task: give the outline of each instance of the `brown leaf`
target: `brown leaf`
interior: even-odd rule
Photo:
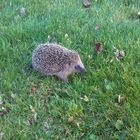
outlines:
[[[32,86],[31,90],[33,93],[37,92],[37,87],[36,86]]]
[[[68,123],[73,123],[74,119],[73,115],[72,117],[71,115],[68,119]]]
[[[99,42],[98,41],[95,45],[95,50],[97,54],[101,53],[103,50],[103,45]]]

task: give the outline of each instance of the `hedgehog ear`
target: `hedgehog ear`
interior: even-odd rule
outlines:
[[[72,59],[73,61],[77,61],[79,58],[77,53],[73,53],[72,55]]]

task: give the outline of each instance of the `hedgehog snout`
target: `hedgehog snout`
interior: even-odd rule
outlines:
[[[86,69],[85,68],[80,66],[81,65],[76,65],[75,67],[76,71],[82,74],[86,72]]]
[[[81,68],[80,71],[81,75],[82,74],[87,72],[85,68]]]

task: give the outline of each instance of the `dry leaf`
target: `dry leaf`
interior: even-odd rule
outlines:
[[[34,94],[37,90],[37,87],[36,86],[32,86],[31,90]]]
[[[119,60],[123,59],[125,55],[125,52],[122,50],[118,50],[118,48],[115,52],[116,59]]]
[[[85,8],[89,8],[91,4],[91,1],[89,0],[83,0],[83,5]]]
[[[101,25],[96,25],[95,30],[97,30],[101,29]]]
[[[115,123],[115,128],[118,130],[122,129],[124,125],[122,120],[117,120],[116,125]]]
[[[68,123],[73,123],[74,119],[73,115],[72,117],[71,115],[68,119]]]
[[[19,10],[19,15],[21,16],[25,16],[26,14],[26,9],[23,7],[22,6]]]
[[[95,50],[97,54],[101,53],[103,50],[103,45],[99,42],[98,41],[95,45]]]

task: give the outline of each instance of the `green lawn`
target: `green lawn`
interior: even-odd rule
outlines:
[[[140,0],[128,0],[128,6],[125,5],[123,0],[92,0],[92,6],[88,9],[82,8],[82,0],[0,0],[0,140],[3,136],[3,140],[92,140],[140,140],[140,20],[137,19],[137,14],[140,10]],[[73,49],[79,52],[87,70],[86,74],[81,76],[77,74],[70,77],[70,83],[65,83],[54,77],[46,77],[35,71],[26,67],[31,62],[32,50],[40,43],[48,42],[56,42],[63,45],[68,48]],[[123,60],[116,60],[114,48],[125,51],[125,55]],[[102,42],[104,49],[103,53],[97,54],[95,51],[95,42]],[[19,16],[19,8],[24,7],[27,11],[26,16]],[[121,97],[121,102],[116,101]],[[96,26],[100,26],[99,30]]]

